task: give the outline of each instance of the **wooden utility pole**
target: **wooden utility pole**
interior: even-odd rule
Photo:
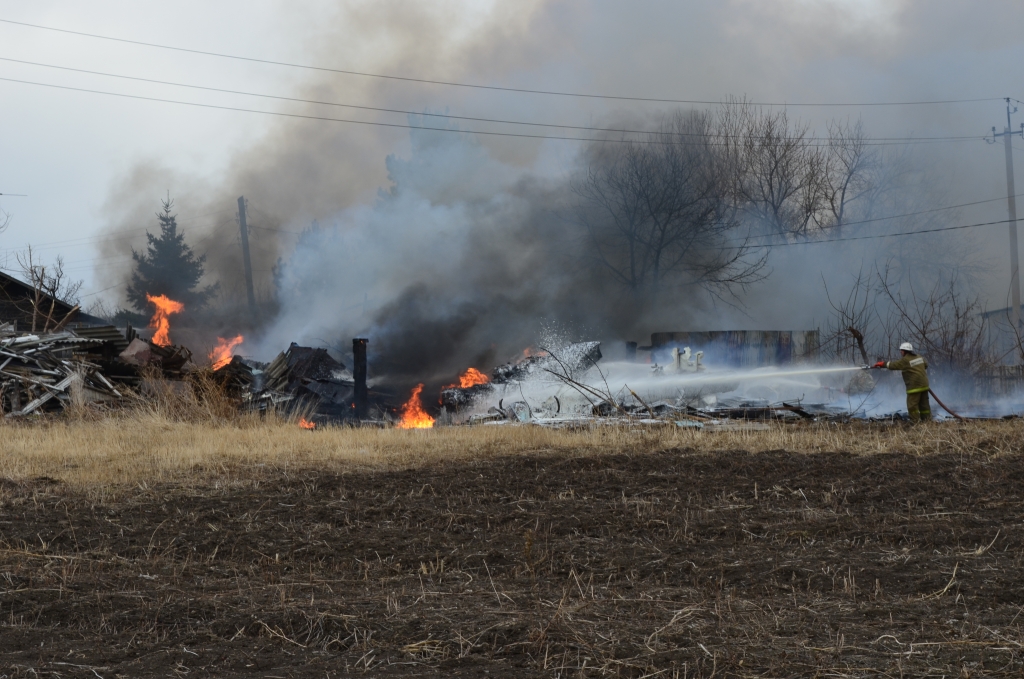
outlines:
[[[1011,98],[1006,98],[1007,114],[1007,124],[1003,133],[997,133],[995,127],[992,128],[992,143],[1000,136],[1004,137],[1007,186],[1008,216],[1010,244],[1011,272],[1010,290],[1011,298],[1010,319],[1014,331],[1019,338],[1022,329],[1020,312],[1021,302],[1016,205],[1015,198],[1016,194],[1011,140],[1013,136],[1018,135],[1024,137],[1024,122],[1019,130],[1013,131],[1011,127],[1011,114],[1018,110],[1015,106],[1011,112]],[[1024,355],[1024,347],[1021,354]]]
[[[250,313],[254,322],[258,319],[258,314],[255,299],[248,236],[248,231],[246,217],[246,206],[244,196],[238,197],[238,210],[244,265],[244,270],[248,303]]]

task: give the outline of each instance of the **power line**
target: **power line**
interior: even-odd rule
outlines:
[[[121,283],[108,287],[101,290],[89,293],[83,295],[79,295],[79,298],[82,299],[96,295],[101,293],[121,286],[123,284]]]
[[[4,19],[0,19],[2,23],[122,43],[220,58],[316,71],[406,82],[495,91],[566,97],[659,103],[714,105],[721,104],[721,101],[623,96],[507,87],[381,74],[280,61],[193,49],[84,32]],[[745,102],[757,106],[854,107],[929,105],[984,102],[1002,100],[1001,96],[986,98],[930,100],[887,102],[799,103]]]
[[[125,260],[131,257],[131,253],[116,253],[86,259],[76,260],[65,262],[67,272],[86,270],[94,267],[97,262],[101,262],[115,260]],[[207,235],[199,239],[189,247],[196,248],[207,242],[216,235],[216,232]],[[105,242],[105,237],[84,239],[86,241],[75,245],[84,245],[90,243]],[[27,248],[14,249],[15,248],[6,249],[7,254],[21,252]],[[112,238],[111,240],[129,240],[131,237]],[[224,226],[225,222],[221,222],[217,227]],[[47,249],[45,248],[38,248],[31,246],[34,249]],[[219,213],[208,213],[211,214],[221,214]]]
[[[206,91],[291,102],[388,113],[501,124],[602,132],[638,134],[654,134],[685,137],[690,136],[721,138],[732,138],[732,135],[657,131],[572,125],[444,114],[378,107],[251,92],[222,88],[118,74],[3,57],[0,60],[8,62],[112,78]],[[976,140],[976,136],[948,136],[944,137],[880,137],[864,138],[865,141],[909,141],[931,140],[957,141],[967,139]]]
[[[127,229],[121,229],[102,236],[91,236],[26,245],[26,248],[3,248],[8,252],[24,250],[29,247],[35,250],[45,250],[59,247],[81,245],[111,241],[129,240],[149,234],[149,227],[134,227]],[[217,216],[234,211],[226,210],[185,217],[177,219],[178,222],[186,222],[211,216]],[[116,234],[131,234],[121,236]]]
[[[924,210],[863,220],[844,222],[843,226],[851,226],[939,212],[1005,200],[1003,197],[995,198],[969,202]],[[98,236],[78,238],[65,241],[53,241],[31,246],[33,250],[53,249],[65,246],[75,246],[98,243],[124,241],[143,235],[137,232],[128,236]],[[130,256],[127,252],[82,260],[67,263],[78,269],[85,268],[87,264],[114,259],[124,259]],[[248,228],[292,235],[303,235],[307,230],[298,231],[250,224]],[[194,220],[202,217],[219,215],[231,211],[224,210],[182,218],[178,221]],[[197,241],[192,247],[197,247],[210,240],[214,234],[209,234]],[[7,253],[24,250],[24,248],[6,248]],[[251,210],[263,213],[258,207],[250,206]],[[134,230],[123,230],[115,233],[126,233]],[[1015,197],[1024,197],[1024,193],[1015,195]],[[774,236],[767,235],[759,238],[770,238]],[[806,241],[810,242],[833,242],[831,241]]]
[[[113,92],[0,77],[0,81],[57,89],[146,101],[173,104],[226,111],[250,113],[297,119],[343,123],[401,129],[408,129],[459,134],[475,134],[488,136],[545,140],[561,140],[578,142],[655,144],[668,145],[699,145],[703,143],[663,141],[561,136],[474,130],[466,130],[373,121],[367,121],[261,110],[160,98]],[[982,137],[966,136],[962,137],[927,138],[909,138],[905,141],[864,141],[865,146],[916,145],[954,141],[965,141],[982,139]],[[808,143],[808,147],[827,146],[827,144]]]
[[[772,248],[788,246],[813,245],[828,243],[875,239],[907,236],[965,229],[993,225],[1006,224],[1011,220],[1002,220],[979,223],[902,232],[867,236],[847,237],[831,239],[776,243],[752,247],[759,247]]]
[[[855,221],[843,222],[843,227],[877,222],[945,211],[1005,200],[1004,196],[996,198],[977,201],[906,213]],[[772,238],[775,236],[768,234],[759,238]],[[1014,197],[1024,197],[1024,194],[1018,194]]]
[[[831,239],[776,243],[752,247],[775,248],[779,247],[813,245],[830,243],[910,236],[924,234],[950,231],[987,226],[1005,224],[1011,220],[999,220],[979,223],[902,232],[867,236],[847,237]],[[123,256],[97,258],[93,260],[83,260],[77,263],[83,265],[92,262],[109,259],[123,259]],[[86,266],[80,266],[76,269],[89,268]],[[74,268],[70,268],[66,271],[76,270]]]

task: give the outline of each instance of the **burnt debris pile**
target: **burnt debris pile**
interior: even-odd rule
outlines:
[[[258,410],[285,405],[288,409],[300,410],[308,415],[311,421],[323,423],[365,419],[359,408],[358,385],[366,383],[366,371],[364,365],[361,376],[355,374],[343,364],[330,356],[326,349],[306,347],[293,343],[269,363],[262,363],[236,356],[222,369],[226,382],[240,392],[245,406]],[[374,406],[369,416],[395,409],[386,403],[386,395],[374,391],[367,394]]]
[[[160,346],[139,338],[130,327],[124,335],[113,326],[83,327],[48,333],[19,333],[13,323],[0,327],[0,409],[8,418],[64,409],[70,405],[94,403],[115,404],[123,401],[127,395],[137,390],[145,379],[163,378],[180,380],[195,367],[188,349],[176,346]]]
[[[626,344],[625,360],[604,362],[599,342],[578,342],[526,352],[517,360],[495,367],[487,380],[449,385],[441,391],[441,403],[445,412],[444,422],[456,424],[532,424],[546,426],[574,426],[584,423],[626,423],[690,428],[719,427],[730,421],[833,422],[864,416],[849,404],[851,395],[865,392],[864,382],[871,379],[858,367],[833,367],[809,358],[797,363],[737,369],[716,365],[709,371],[704,352],[671,341],[642,348],[650,353],[643,362],[638,359],[635,345]]]
[[[293,343],[268,364],[235,355],[213,367],[198,365],[188,347],[173,345],[162,346],[138,335],[130,325],[123,331],[113,326],[80,326],[49,333],[19,332],[15,323],[0,325],[0,411],[8,418],[62,411],[74,404],[116,408],[136,399],[146,399],[154,392],[146,386],[158,379],[183,385],[197,376],[206,376],[223,389],[224,394],[236,401],[240,409],[263,411],[273,408],[288,412],[300,412],[315,423],[353,421],[360,417],[381,420],[397,408],[388,403],[388,395],[367,389],[365,364],[356,375],[322,348],[303,347]],[[365,349],[358,358],[365,362]]]
[[[215,393],[227,398],[237,411],[292,413],[307,428],[333,423],[424,428],[440,425],[519,424],[561,427],[597,424],[633,424],[712,428],[736,421],[835,422],[856,418],[899,419],[888,406],[875,378],[859,367],[827,365],[806,352],[800,360],[774,364],[763,356],[778,357],[778,350],[753,352],[742,346],[722,345],[750,361],[723,364],[722,353],[709,343],[710,357],[673,337],[665,343],[642,347],[628,344],[618,360],[605,359],[600,342],[566,342],[524,350],[521,355],[486,372],[470,366],[453,383],[442,386],[410,385],[404,395],[375,389],[367,373],[367,339],[354,338],[351,368],[324,349],[291,344],[268,363],[233,354],[242,337],[224,340],[205,359],[196,359],[187,347],[140,336],[130,325],[124,331],[109,325],[78,325],[48,332],[18,332],[16,323],[0,324],[0,410],[7,419],[61,411],[70,407],[115,408],[171,393],[202,399]]]
[[[590,341],[569,344],[557,351],[527,349],[519,359],[496,366],[488,379],[475,370],[479,378],[467,380],[465,375],[460,379],[460,383],[448,385],[441,390],[441,403],[447,412],[463,411],[498,391],[503,392],[507,388],[538,380],[544,381],[550,375],[580,376],[599,362],[602,357],[600,342]]]

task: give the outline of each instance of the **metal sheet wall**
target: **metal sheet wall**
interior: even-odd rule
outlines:
[[[652,334],[651,343],[654,361],[665,362],[672,347],[690,347],[692,351],[704,351],[707,360],[731,365],[749,367],[786,364],[797,361],[817,360],[819,345],[819,330],[802,331],[721,331],[699,332],[661,332]]]

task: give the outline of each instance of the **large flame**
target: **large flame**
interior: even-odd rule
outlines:
[[[433,427],[435,421],[423,408],[421,400],[421,394],[425,385],[419,383],[412,391],[410,398],[401,408],[401,419],[397,426],[399,429],[408,429],[429,428]]]
[[[231,362],[233,354],[233,350],[244,341],[243,335],[238,335],[233,338],[229,339],[218,337],[218,343],[208,356],[212,363],[212,367],[214,371],[218,370]]]
[[[459,377],[459,382],[443,386],[443,389],[456,388],[454,387],[465,388],[488,383],[490,380],[486,375],[477,369],[470,367]]]
[[[155,330],[152,342],[159,346],[169,346],[171,342],[169,336],[169,315],[184,311],[184,304],[170,299],[165,295],[154,296],[147,294],[146,299],[156,307],[148,327]]]

